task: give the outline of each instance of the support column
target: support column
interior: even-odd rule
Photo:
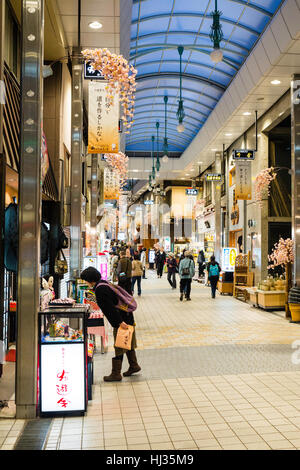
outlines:
[[[98,154],[92,154],[91,171],[91,209],[90,214],[91,214],[90,218],[91,236],[91,248],[92,256],[96,256],[97,252],[97,218],[98,196]]]
[[[229,237],[230,217],[229,196],[229,168],[230,170],[229,163],[229,158],[228,153],[225,149],[225,145],[223,145],[223,157],[225,160],[225,182],[226,202],[226,217],[225,238],[225,246],[228,247],[229,245]]]
[[[295,261],[293,265],[293,284],[296,284],[299,289],[300,285],[300,75],[293,75],[291,86],[291,137],[292,143],[291,147],[292,153],[292,226],[292,238],[294,241],[295,257]]]
[[[218,262],[221,262],[221,182],[214,182],[215,196],[215,247],[214,254]],[[215,165],[216,173],[221,173],[221,155],[219,152],[215,154]]]
[[[3,341],[4,313],[4,245],[3,232],[5,216],[5,196],[6,174],[6,157],[3,152],[3,103],[2,96],[0,96],[0,179],[1,183],[0,188],[0,225],[1,229],[0,238],[0,311],[0,342]],[[4,91],[4,55],[5,33],[5,8],[6,0],[0,0],[0,93]],[[1,356],[2,356],[1,343],[0,344],[0,378],[2,375],[2,369]]]
[[[44,5],[44,0],[23,0],[22,7],[22,54],[21,91],[21,133],[20,156],[19,197],[19,246],[18,269],[18,302],[17,337],[16,382],[16,417],[30,419],[36,417],[37,392],[37,366],[38,320],[40,280],[40,237],[41,215],[41,118],[43,111],[42,69],[43,61]]]
[[[82,241],[81,234],[82,230],[81,223],[81,203],[82,193],[81,189],[82,185],[82,159],[83,121],[83,95],[82,76],[83,70],[77,59],[73,59],[72,74],[72,113],[71,158],[71,235],[70,258],[70,273],[73,280],[79,277],[82,264]]]

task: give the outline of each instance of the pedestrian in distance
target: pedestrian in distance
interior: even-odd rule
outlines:
[[[131,295],[132,295],[132,290],[131,292],[132,284],[132,262],[130,258],[126,256],[126,252],[127,251],[123,250],[120,253],[120,259],[118,263],[117,271],[118,279],[118,285],[123,288]]]
[[[204,274],[205,262],[205,258],[204,251],[202,250],[199,251],[197,262],[198,264],[198,277],[201,278],[202,278]]]
[[[138,294],[138,296],[141,296],[141,282],[143,271],[142,263],[139,258],[139,254],[135,254],[134,256],[134,260],[132,262],[132,296],[134,293],[134,287],[136,282],[137,282]]]
[[[212,298],[214,299],[216,295],[217,284],[219,279],[219,275],[221,271],[220,265],[216,262],[215,257],[216,256],[211,256],[210,261],[208,264],[207,268],[208,274],[208,278],[210,282],[211,288]]]
[[[101,280],[101,274],[95,267],[89,267],[82,272],[80,276],[95,293],[97,303],[103,313],[113,328],[114,341],[116,338],[117,332],[119,327],[126,330],[130,324],[135,327],[135,323],[133,313],[130,311],[125,311],[118,308],[119,298],[117,292],[118,288],[114,286],[107,281]],[[129,364],[129,369],[123,373],[123,376],[130,376],[135,373],[140,371],[141,369],[137,361],[135,350],[137,346],[135,329],[134,327],[131,346],[131,350],[127,350],[115,347],[115,357],[112,358],[112,371],[110,375],[103,378],[106,382],[122,381],[122,377],[121,372],[124,354],[126,354]]]
[[[142,263],[143,270],[143,274],[142,278],[144,279],[148,279],[146,277],[146,248],[142,248],[140,256],[140,259]]]
[[[173,253],[169,253],[168,256],[167,260],[168,276],[167,278],[170,285],[171,285],[172,289],[176,289],[177,285],[176,284],[176,273],[178,272],[177,263],[175,257]]]
[[[179,264],[180,286],[180,301],[182,301],[183,300],[184,292],[186,293],[186,298],[189,302],[191,299],[190,295],[191,291],[191,287],[192,279],[195,273],[195,266],[194,261],[190,258],[191,254],[189,251],[185,251],[185,258],[181,260],[180,264]]]
[[[162,277],[164,265],[166,261],[166,254],[162,248],[161,248],[158,253],[157,255],[157,259],[156,263],[157,267],[157,274],[160,279]]]

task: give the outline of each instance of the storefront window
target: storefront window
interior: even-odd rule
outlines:
[[[18,23],[8,3],[6,5],[5,37],[5,60],[11,72],[13,72],[19,81],[20,78],[20,32]]]

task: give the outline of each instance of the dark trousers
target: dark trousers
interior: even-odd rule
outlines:
[[[157,267],[157,275],[161,277],[163,273],[163,269],[164,265],[159,264]]]
[[[199,277],[202,277],[204,273],[204,265],[199,263],[198,268],[199,266]]]
[[[168,274],[167,279],[172,288],[176,288],[176,274],[175,272],[171,273],[173,272],[168,272]]]
[[[143,274],[142,278],[145,279],[146,279],[145,272],[146,274],[146,270],[147,269],[143,268]]]
[[[180,293],[184,293],[185,292],[187,298],[191,297],[190,296],[191,290],[191,284],[192,280],[193,279],[189,278],[184,279],[184,278],[180,280]]]
[[[134,287],[137,280],[138,295],[141,295],[141,276],[133,276],[132,279],[132,293],[134,293]]]
[[[124,280],[119,280],[118,285],[124,289],[131,295],[132,295],[132,278],[127,278]]]
[[[209,278],[211,286],[212,298],[215,298],[217,286],[218,281],[219,277],[220,276],[213,276]]]

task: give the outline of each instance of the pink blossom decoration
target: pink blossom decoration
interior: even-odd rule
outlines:
[[[90,61],[95,70],[100,70],[104,78],[108,81],[107,90],[109,99],[111,104],[113,103],[114,95],[119,94],[119,98],[123,109],[123,115],[122,117],[125,127],[129,129],[132,124],[132,120],[134,112],[134,108],[136,85],[136,78],[137,70],[121,55],[111,53],[106,47],[102,49],[86,49],[82,51],[85,60]]]
[[[287,239],[280,238],[279,243],[275,244],[271,255],[268,256],[268,258],[271,263],[268,267],[269,270],[277,266],[284,266],[290,263],[294,263],[294,244],[293,240],[289,238]]]
[[[120,187],[121,190],[127,179],[128,167],[128,163],[129,159],[124,153],[120,152],[116,154],[105,154],[107,163],[114,172],[116,172],[119,177]]]
[[[262,202],[263,198],[270,195],[270,185],[272,181],[276,179],[277,175],[276,170],[272,167],[263,170],[258,174],[255,180],[255,199],[257,203],[261,206],[262,206]]]

